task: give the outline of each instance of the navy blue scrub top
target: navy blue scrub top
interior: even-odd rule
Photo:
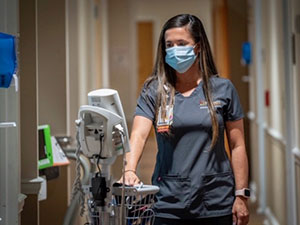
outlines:
[[[225,122],[238,120],[243,118],[243,113],[237,92],[230,80],[215,76],[210,78],[212,86],[212,94],[219,124],[219,134],[217,142],[213,149],[210,148],[212,137],[212,124],[209,113],[202,86],[202,80],[190,96],[185,97],[179,92],[175,92],[175,101],[173,111],[173,121],[170,135],[166,135],[156,132],[156,136],[158,148],[156,164],[152,179],[152,183],[160,187],[160,191],[156,196],[156,202],[154,206],[158,217],[187,219],[213,217],[228,215],[232,213],[232,207],[234,200],[235,183],[233,174],[229,159],[226,153],[224,143],[224,134]],[[135,115],[142,116],[152,120],[156,131],[155,120],[156,113],[155,112],[157,81],[152,81],[148,86],[144,86],[138,99]]]

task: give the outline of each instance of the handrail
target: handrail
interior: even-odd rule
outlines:
[[[16,122],[0,122],[0,128],[5,128],[16,127],[16,125],[17,127]]]

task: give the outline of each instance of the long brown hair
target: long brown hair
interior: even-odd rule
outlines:
[[[166,113],[166,106],[174,104],[176,79],[175,71],[165,62],[166,51],[165,40],[165,33],[168,29],[187,26],[188,29],[195,43],[200,45],[200,52],[197,56],[199,60],[199,70],[201,71],[203,83],[203,91],[207,102],[211,120],[212,120],[212,130],[213,134],[212,136],[211,149],[215,144],[218,137],[218,123],[212,97],[212,89],[210,80],[210,76],[217,75],[217,70],[212,55],[210,46],[202,23],[196,16],[188,14],[182,14],[175,16],[168,20],[163,27],[160,36],[157,51],[156,61],[151,76],[145,81],[145,85],[149,85],[151,81],[156,80],[158,81],[156,112],[157,115],[160,106],[162,111],[162,117],[164,117]]]

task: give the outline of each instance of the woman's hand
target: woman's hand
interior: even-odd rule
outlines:
[[[247,203],[247,199],[242,198],[244,197],[237,196],[234,202],[232,211],[233,215],[233,224],[236,225],[247,225],[249,221],[249,213]]]
[[[130,185],[131,186],[140,184],[140,180],[136,174],[137,173],[133,170],[125,170],[125,175],[124,173],[125,179],[125,183],[126,185]],[[123,183],[123,175],[118,182],[121,183]]]

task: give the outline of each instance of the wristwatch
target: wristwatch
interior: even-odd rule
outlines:
[[[251,197],[250,196],[250,189],[246,188],[242,188],[244,189],[236,190],[235,192],[235,196],[241,196],[247,198]]]

